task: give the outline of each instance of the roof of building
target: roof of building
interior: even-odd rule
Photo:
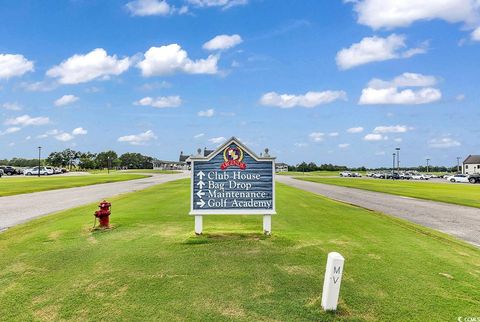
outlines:
[[[469,155],[464,161],[463,163],[466,164],[480,164],[480,155]]]
[[[204,151],[204,157],[206,157],[215,151],[216,150],[208,150],[205,146]]]
[[[288,166],[288,164],[284,163],[276,163],[276,166]]]

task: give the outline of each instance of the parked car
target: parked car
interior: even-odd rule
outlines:
[[[53,167],[47,166],[45,167],[48,173],[48,175],[52,175],[55,174],[54,169]]]
[[[455,182],[459,182],[468,183],[469,181],[469,176],[464,174],[455,174],[455,175],[448,177],[447,180],[454,183]]]
[[[340,173],[340,177],[350,177],[353,175],[349,172],[345,171]]]
[[[416,173],[411,175],[411,179],[416,180],[428,180],[429,178],[429,177],[423,174]]]
[[[27,169],[24,170],[24,174],[25,176],[38,175],[38,174],[43,175],[48,175],[48,171],[47,171],[46,167],[40,167],[40,169],[37,165],[37,167],[35,167]]]
[[[0,169],[0,179],[4,174],[4,173],[2,169]]]
[[[468,177],[468,181],[473,184],[476,183],[480,183],[480,174],[473,174]]]
[[[360,173],[356,172],[352,173],[351,172],[351,177],[362,177],[362,175]]]
[[[4,171],[2,172],[6,175],[10,176],[16,174],[16,172],[15,168],[14,168],[10,166],[0,166],[0,169]]]
[[[54,168],[54,174],[61,174],[62,173],[62,169],[60,168]]]

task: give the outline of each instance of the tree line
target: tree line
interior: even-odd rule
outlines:
[[[154,158],[137,153],[125,153],[119,156],[116,152],[111,150],[98,153],[76,151],[71,149],[66,149],[62,151],[50,153],[47,158],[41,160],[41,165],[45,165],[72,169],[76,168],[85,169],[121,168],[136,169],[149,169],[153,168],[153,163]],[[0,161],[0,164],[8,165],[16,167],[31,167],[38,166],[38,159],[32,159],[14,158],[10,160],[5,159]]]
[[[367,168],[363,166],[355,168],[345,166],[329,164],[324,164],[318,165],[314,162],[306,163],[308,162],[303,162],[294,166],[288,166],[289,171],[307,172],[320,171],[390,171],[393,169],[388,167],[374,168]],[[444,166],[428,166],[428,172],[457,172],[457,166],[448,167]],[[409,170],[421,172],[427,172],[427,166],[419,166],[417,167],[400,168],[400,171],[405,171]]]

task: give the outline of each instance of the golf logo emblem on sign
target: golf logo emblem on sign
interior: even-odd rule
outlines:
[[[202,216],[218,214],[227,215],[264,215],[264,232],[270,233],[270,227],[271,215],[275,214],[275,191],[274,182],[275,158],[269,156],[267,148],[264,155],[259,157],[235,138],[231,138],[211,154],[207,156],[198,155],[190,157],[192,173],[191,188],[191,208],[190,215],[195,216],[196,228],[196,233],[201,233],[202,221]]]
[[[224,170],[232,166],[236,166],[243,170],[246,169],[246,164],[242,162],[242,161],[244,157],[242,149],[237,146],[233,147],[229,147],[225,148],[223,156],[225,161],[220,167],[223,171]]]

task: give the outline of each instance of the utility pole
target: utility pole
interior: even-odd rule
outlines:
[[[400,148],[398,147],[396,148],[397,154],[397,171],[400,172]]]
[[[428,157],[426,160],[427,173],[429,173],[429,163],[430,159]]]
[[[38,177],[40,177],[40,173],[41,161],[41,146],[39,146],[38,149]]]
[[[457,173],[460,173],[460,161],[461,157],[457,157]]]

